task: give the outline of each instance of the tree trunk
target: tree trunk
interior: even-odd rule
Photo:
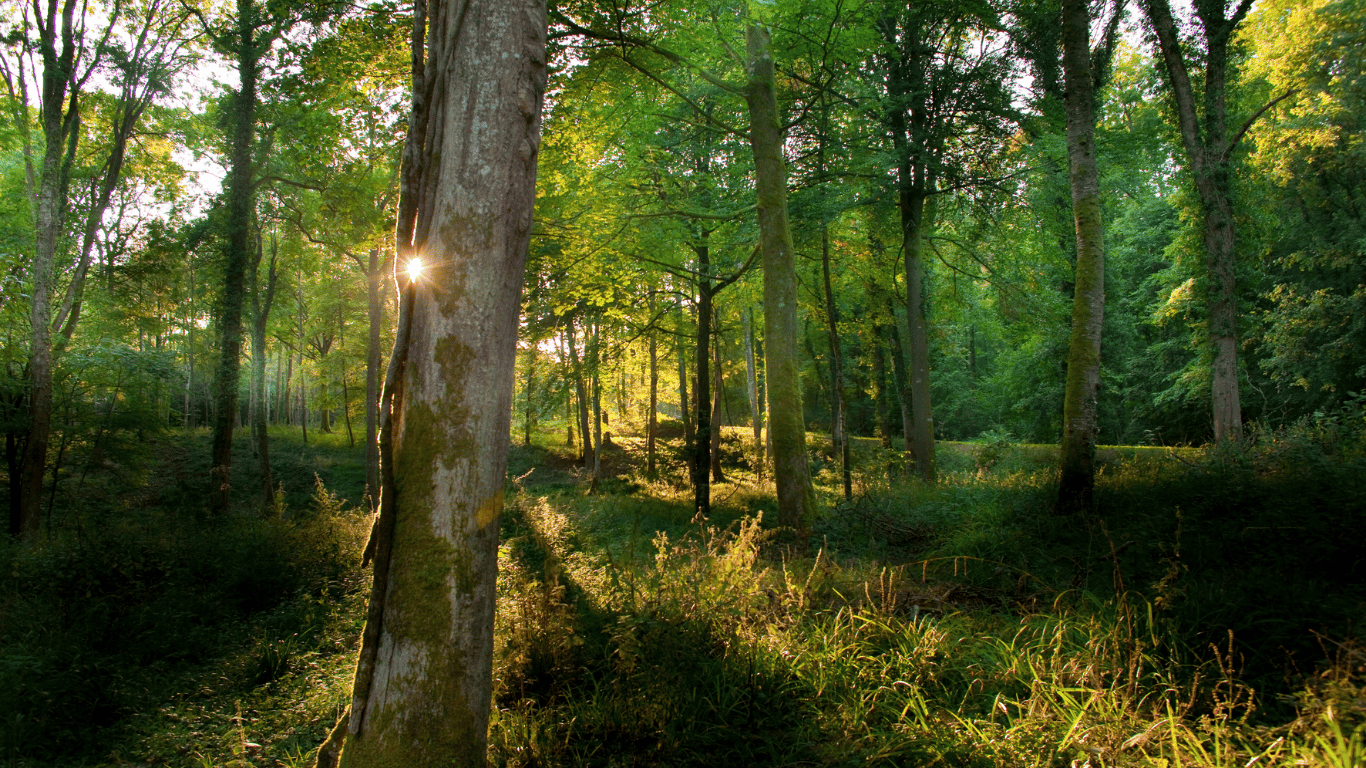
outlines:
[[[594,322],[591,326],[592,330],[591,355],[591,390],[594,432],[594,447],[591,469],[590,492],[596,492],[601,472],[601,457],[603,446],[603,432],[602,427],[604,414],[601,405],[601,373],[600,322]]]
[[[527,380],[525,390],[524,425],[523,444],[528,447],[532,444],[532,433],[534,414],[534,405],[533,401],[535,386],[535,382],[537,355],[538,351],[534,339],[528,351]]]
[[[909,455],[910,461],[914,463],[914,443],[912,435],[912,394],[906,368],[906,355],[899,328],[900,323],[893,312],[893,324],[889,329],[890,343],[893,365],[894,390],[897,395],[902,424],[903,451]]]
[[[767,31],[752,22],[746,29],[748,81],[745,94],[751,120],[750,142],[755,164],[755,176],[764,282],[766,381],[770,407],[769,416],[780,525],[805,531],[815,515],[815,501],[807,462],[797,337],[797,285],[795,259],[787,211],[787,176],[783,154],[783,134],[776,101],[773,60]]]
[[[657,334],[653,328],[649,330],[648,348],[649,352],[649,406],[647,416],[646,432],[647,442],[647,476],[653,478],[657,475],[656,452],[656,445],[658,422],[657,414],[658,406],[658,393],[659,375],[657,341]],[[652,294],[650,307],[652,318],[654,306]]]
[[[686,346],[682,341],[684,337],[681,327],[677,335],[678,341],[676,346],[677,354],[679,389],[679,406],[680,416],[684,426],[684,437],[685,451],[690,451],[694,438],[694,424],[691,412],[690,399],[688,389],[688,370],[686,354]],[[680,308],[680,318],[684,317],[683,313]]]
[[[838,332],[838,317],[831,284],[828,224],[822,223],[822,266],[823,282],[826,305],[827,327],[831,361],[832,401],[834,408],[832,431],[833,447],[841,462],[844,497],[847,501],[852,499],[852,488],[849,443],[846,421],[846,407],[843,389],[842,357]]]
[[[718,483],[727,481],[721,469],[720,455],[723,385],[723,376],[720,351],[720,338],[714,333],[712,348],[713,359],[711,397],[709,423],[710,436],[709,445],[709,466],[712,482]]]
[[[432,95],[430,130],[423,140],[422,192],[412,242],[435,267],[408,291],[394,353],[392,407],[381,440],[389,444],[375,550],[375,583],[357,673],[348,732],[340,759],[341,766],[484,766],[492,687],[492,656],[498,537],[509,441],[521,288],[530,232],[545,69],[545,7],[539,0],[471,0],[467,5],[441,4],[433,7],[428,77],[415,76],[415,92]]]
[[[710,279],[710,253],[704,238],[701,245],[695,245],[693,249],[697,256],[698,290],[697,324],[695,353],[696,359],[694,394],[696,430],[690,453],[690,475],[694,489],[694,513],[704,520],[710,516],[710,478],[709,473],[712,447],[710,350],[712,319],[712,283]]]
[[[1077,255],[1064,410],[1064,428],[1060,452],[1060,482],[1056,510],[1064,514],[1089,513],[1093,508],[1094,468],[1097,428],[1097,401],[1100,378],[1100,355],[1104,300],[1104,232],[1094,138],[1094,97],[1089,38],[1090,15],[1085,0],[1063,0],[1063,36],[1068,148],[1073,216],[1075,224]]]
[[[231,108],[230,167],[226,183],[227,211],[227,244],[224,268],[224,290],[221,307],[220,360],[215,379],[217,408],[211,463],[211,506],[219,515],[227,511],[230,493],[233,431],[237,418],[243,324],[242,319],[247,265],[251,252],[251,224],[255,207],[255,188],[253,184],[253,156],[257,94],[258,60],[265,51],[256,37],[254,0],[237,0],[236,61],[240,86]]]
[[[578,355],[575,343],[575,331],[572,319],[566,322],[567,339],[577,400],[578,410],[579,432],[582,448],[580,455],[581,466],[589,470],[593,465],[594,444],[589,428],[589,401],[584,379],[584,367]]]
[[[763,434],[763,421],[757,376],[752,307],[747,307],[743,316],[744,330],[744,350],[746,361],[746,380],[756,461],[756,474],[762,477],[765,458]]]
[[[267,410],[268,392],[266,372],[266,331],[277,282],[277,259],[278,253],[275,240],[272,235],[272,255],[263,297],[255,273],[261,257],[258,253],[252,268],[253,296],[253,316],[252,339],[254,397],[260,404],[252,418],[261,475],[263,501],[267,509],[272,508],[276,502],[269,453],[269,438],[267,428]]]
[[[886,384],[887,375],[886,356],[883,344],[886,328],[880,324],[874,323],[871,345],[873,372],[873,396],[877,426],[881,447],[888,450],[891,446],[891,423]]]

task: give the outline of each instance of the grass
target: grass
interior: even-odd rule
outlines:
[[[501,550],[490,762],[505,766],[595,765],[1360,766],[1366,758],[1366,601],[1359,544],[1366,457],[1359,435],[1327,434],[1310,426],[1261,436],[1253,450],[1104,448],[1097,515],[1085,520],[1057,519],[1049,511],[1055,448],[1009,443],[941,444],[939,485],[903,481],[897,455],[866,439],[856,443],[855,498],[842,499],[836,469],[813,434],[812,466],[824,512],[806,539],[776,528],[771,486],[749,469],[741,434],[728,434],[727,482],[714,484],[712,519],[695,521],[682,467],[665,458],[658,478],[644,477],[643,439],[623,434],[603,458],[609,473],[593,495],[554,431],[512,451]],[[242,480],[241,515],[205,521],[191,502],[204,435],[168,436],[161,464],[134,493],[160,501],[140,513],[84,511],[84,539],[69,525],[42,546],[0,552],[13,577],[0,597],[0,765],[304,766],[347,700],[366,591],[355,559],[367,531],[359,455],[342,444],[303,444],[278,432],[275,471],[289,493],[282,517],[253,507],[250,478]]]

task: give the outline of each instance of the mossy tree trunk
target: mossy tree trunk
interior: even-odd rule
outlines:
[[[799,363],[796,265],[788,216],[787,193],[787,172],[783,155],[783,132],[776,102],[774,67],[768,31],[753,22],[746,29],[748,82],[744,90],[751,120],[750,141],[755,164],[755,177],[763,272],[765,364],[774,475],[777,488],[779,524],[804,531],[814,516],[815,502],[807,461]]]
[[[1064,409],[1064,428],[1060,452],[1060,483],[1056,509],[1060,514],[1088,513],[1093,507],[1094,474],[1101,339],[1104,304],[1104,232],[1094,138],[1094,80],[1091,67],[1089,33],[1090,16],[1085,0],[1063,0],[1063,56],[1070,181],[1077,250],[1071,333],[1069,348]]]
[[[410,141],[422,141],[423,172],[411,245],[422,255],[427,274],[406,290],[384,400],[391,405],[381,432],[383,489],[374,547],[375,580],[340,764],[344,766],[484,766],[492,686],[492,649],[499,522],[506,471],[521,289],[531,227],[545,72],[546,11],[542,0],[471,0],[465,4],[439,3],[431,7],[425,76],[415,76],[414,90],[430,97],[428,130]]]

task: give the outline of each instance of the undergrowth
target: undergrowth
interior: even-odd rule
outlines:
[[[986,444],[942,444],[941,483],[931,487],[904,480],[899,454],[859,441],[853,498],[844,499],[828,458],[812,457],[824,511],[809,537],[778,529],[771,488],[737,447],[714,490],[712,519],[696,520],[681,472],[665,463],[655,478],[644,477],[639,440],[619,435],[597,494],[558,445],[514,449],[501,547],[490,762],[502,766],[768,765],[1043,766],[1361,766],[1366,760],[1366,649],[1361,642],[1366,603],[1359,541],[1366,461],[1359,435],[1338,422],[1258,433],[1252,449],[1103,448],[1097,510],[1083,520],[1054,517],[1051,449],[989,434]],[[367,590],[357,562],[369,518],[355,510],[356,463],[338,447],[285,445],[281,476],[295,486],[317,458],[321,477],[273,511],[251,507],[222,520],[206,519],[169,476],[146,512],[94,515],[38,545],[0,551],[10,578],[0,599],[0,765],[305,766],[346,702]]]

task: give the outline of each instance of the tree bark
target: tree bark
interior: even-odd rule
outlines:
[[[464,4],[439,4],[432,8],[428,79],[434,82],[430,122],[421,157],[425,163],[413,241],[432,270],[411,291],[391,369],[396,385],[388,427],[392,465],[386,469],[375,549],[376,578],[341,766],[484,766],[492,686],[493,615],[496,596],[497,544],[509,441],[521,288],[530,234],[545,73],[545,6],[540,0],[472,0]]]
[[[746,29],[748,82],[744,91],[751,119],[750,142],[755,164],[755,177],[764,277],[766,380],[770,407],[769,418],[780,525],[805,531],[815,515],[815,500],[810,478],[806,451],[797,336],[797,287],[795,258],[788,218],[787,193],[787,173],[783,156],[783,133],[776,101],[774,68],[768,31],[752,22]]]
[[[1063,0],[1063,58],[1070,181],[1077,250],[1073,304],[1064,407],[1064,428],[1060,450],[1060,482],[1056,510],[1063,514],[1089,513],[1093,508],[1094,468],[1097,428],[1097,401],[1100,378],[1100,356],[1104,303],[1104,231],[1094,139],[1094,81],[1091,68],[1089,33],[1090,17],[1085,0]]]
[[[910,445],[917,473],[923,482],[935,482],[936,474],[928,356],[927,323],[924,290],[923,230],[932,225],[935,205],[927,203],[926,197],[913,191],[902,190],[902,220],[907,283],[906,294],[908,337],[908,367],[911,420],[909,433]]]

